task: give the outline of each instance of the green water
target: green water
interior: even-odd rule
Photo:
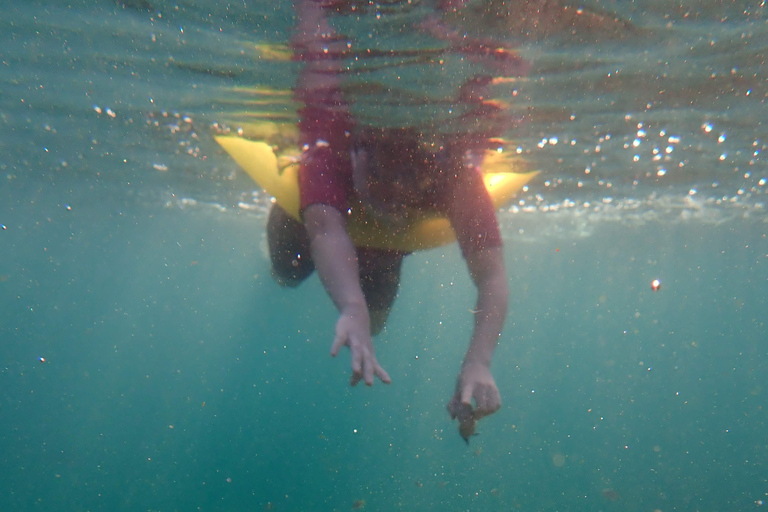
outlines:
[[[3,244],[14,251],[2,259],[2,432],[3,510],[257,510],[271,502],[276,510],[348,510],[356,499],[374,510],[586,510],[745,510],[761,499],[764,488],[766,331],[764,324],[767,245],[764,222],[727,223],[722,226],[648,224],[631,228],[605,221],[591,237],[528,241],[512,234],[506,244],[512,292],[509,321],[492,367],[503,395],[504,409],[481,423],[480,433],[467,449],[444,410],[472,323],[473,292],[456,249],[413,255],[405,265],[402,291],[388,328],[377,340],[379,358],[394,380],[390,386],[348,389],[348,356],[328,357],[335,314],[316,280],[289,292],[272,283],[261,243],[260,218],[142,207],[122,208],[84,191],[70,198],[69,209],[55,201],[56,187],[40,187],[3,206]],[[621,495],[615,502],[600,495],[609,487]],[[649,287],[655,277],[663,282],[657,293]]]

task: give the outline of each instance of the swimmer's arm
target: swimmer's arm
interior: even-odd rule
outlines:
[[[472,279],[477,289],[477,298],[474,310],[474,327],[471,339],[458,376],[455,392],[448,405],[448,410],[453,418],[458,418],[461,425],[470,426],[471,422],[497,411],[501,407],[500,395],[490,370],[491,360],[504,324],[508,302],[508,287],[500,235],[494,207],[482,181],[478,179],[479,175],[467,172],[456,172],[457,180],[451,191],[447,213],[458,239]]]
[[[470,274],[476,286],[478,294],[474,311],[475,317],[473,334],[458,377],[455,393],[448,405],[448,410],[452,418],[458,418],[462,423],[470,419],[476,420],[496,412],[501,406],[500,394],[490,371],[491,360],[505,320],[508,302],[508,287],[502,247],[498,246],[465,253]],[[473,397],[476,406],[472,409]]]
[[[504,323],[508,302],[508,286],[502,246],[495,209],[490,197],[480,176],[473,173],[459,171],[449,197],[447,215],[456,234],[470,274],[478,293],[475,308],[475,325],[469,348],[464,359],[464,365],[479,364],[490,367],[491,359]]]
[[[506,315],[509,295],[506,272],[503,257],[503,248],[499,246],[480,250],[468,254],[466,259],[470,274],[475,284],[478,294],[475,310],[475,325],[469,348],[464,359],[464,364],[479,363],[489,368],[493,353],[502,330]]]
[[[323,284],[338,310],[362,308],[366,310],[366,302],[359,281],[359,273],[356,252],[352,242],[346,231],[345,220],[340,212],[335,208],[321,204],[312,204],[305,208],[303,215],[306,228],[310,239],[312,256]]]
[[[359,272],[356,251],[346,229],[344,216],[335,208],[320,204],[313,204],[304,209],[303,215],[310,241],[310,250],[320,279],[340,314],[336,327],[336,334],[331,350],[333,357],[337,355],[342,346],[347,345],[351,350],[353,374],[351,380],[352,385],[356,385],[361,379],[371,386],[375,375],[386,384],[390,382],[389,376],[378,363],[375,356],[371,338],[369,313],[359,280]]]

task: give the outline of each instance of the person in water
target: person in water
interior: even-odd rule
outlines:
[[[302,153],[299,171],[300,211],[303,223],[293,219],[276,203],[269,213],[267,232],[273,275],[284,286],[297,286],[316,270],[322,283],[339,313],[330,355],[336,356],[344,345],[351,351],[351,383],[373,385],[376,378],[387,384],[392,380],[377,360],[372,339],[383,328],[397,294],[404,251],[354,246],[345,226],[349,211],[361,207],[389,229],[395,232],[424,212],[438,213],[450,221],[478,294],[474,312],[474,329],[456,381],[455,391],[447,407],[452,418],[460,420],[460,433],[467,443],[478,419],[496,412],[501,406],[500,394],[489,367],[504,323],[508,302],[508,289],[501,236],[494,208],[479,169],[488,139],[475,133],[438,134],[410,128],[375,128],[356,124],[340,86],[341,67],[333,55],[343,55],[349,45],[346,39],[337,36],[325,18],[325,10],[338,4],[306,0],[295,3],[299,23],[293,43],[297,59],[305,63],[297,81],[296,96],[301,102],[299,130]]]

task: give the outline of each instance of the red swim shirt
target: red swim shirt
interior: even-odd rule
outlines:
[[[435,151],[425,150],[416,133],[401,129],[379,129],[353,135],[354,129],[344,113],[332,119],[326,109],[321,123],[305,110],[302,114],[302,132],[305,149],[299,173],[301,210],[312,204],[322,204],[334,207],[343,213],[360,202],[360,192],[355,188],[351,155],[352,151],[362,151],[368,156],[369,202],[394,210],[405,208],[412,211],[436,213],[449,218],[464,255],[488,248],[501,246],[502,242],[494,207],[483,181],[478,162],[470,162],[472,152],[466,143],[456,142],[441,146]],[[312,125],[321,126],[325,138],[314,137]]]

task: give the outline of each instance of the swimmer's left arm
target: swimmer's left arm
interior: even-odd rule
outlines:
[[[455,393],[447,407],[452,418],[458,418],[461,423],[482,418],[497,411],[501,404],[499,392],[490,371],[491,360],[504,324],[508,303],[508,289],[502,242],[493,204],[481,179],[473,173],[456,173],[458,179],[449,196],[448,216],[456,234],[478,294],[474,312],[474,330],[457,381]],[[474,398],[475,404],[474,411],[471,404]]]
[[[488,368],[505,320],[508,303],[508,289],[506,271],[503,258],[503,248],[499,246],[485,249],[467,255],[467,263],[470,274],[477,288],[478,294],[475,310],[475,325],[472,339],[464,360],[466,364],[480,363]]]
[[[467,407],[471,407],[473,397],[475,402],[473,414],[475,420],[496,412],[501,406],[500,394],[490,371],[490,365],[505,319],[508,302],[508,290],[506,273],[503,258],[503,250],[500,246],[480,250],[467,254],[467,262],[471,276],[477,288],[478,294],[475,310],[475,323],[472,337],[459,374],[455,393],[447,407],[452,418],[460,417]]]

